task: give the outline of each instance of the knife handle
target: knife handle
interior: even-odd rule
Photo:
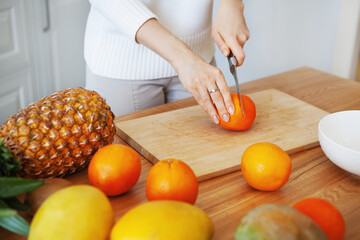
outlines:
[[[230,51],[230,52],[228,56],[228,59],[232,58],[230,57],[234,57],[234,56],[231,50]]]
[[[237,65],[237,61],[231,50],[230,51],[230,52],[227,58],[228,58],[229,65],[230,69],[231,72],[236,69]]]

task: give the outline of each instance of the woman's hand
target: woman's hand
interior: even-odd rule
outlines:
[[[229,122],[229,113],[233,114],[235,109],[231,98],[230,92],[223,75],[219,69],[205,62],[201,57],[196,54],[183,42],[178,39],[164,28],[156,19],[150,19],[139,29],[136,36],[136,40],[140,43],[146,46],[168,61],[174,68],[178,75],[181,82],[188,91],[194,96],[196,100],[210,116],[214,123],[219,124],[219,116],[225,121]],[[212,89],[216,92],[209,93]],[[217,113],[216,108],[218,111],[219,115]]]
[[[241,0],[220,0],[219,7],[213,22],[212,27],[212,37],[215,42],[222,53],[227,57],[230,51],[230,49],[237,60],[238,66],[241,66],[243,63],[245,58],[245,54],[243,49],[246,42],[249,38],[249,31],[247,27],[245,19],[243,14],[244,6]]]
[[[214,123],[219,124],[219,115],[224,121],[229,122],[229,113],[234,115],[234,107],[229,89],[222,73],[219,69],[205,62],[205,61],[195,54],[185,54],[173,62],[173,65],[177,72],[180,80],[185,88],[194,96],[196,100],[210,116]]]

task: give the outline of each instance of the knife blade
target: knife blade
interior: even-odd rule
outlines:
[[[244,112],[242,99],[241,94],[239,87],[239,84],[236,71],[237,61],[231,50],[230,49],[230,53],[228,57],[227,57],[228,59],[230,71],[232,74],[235,81],[236,88],[241,106],[242,114],[243,118],[245,118],[245,114]]]

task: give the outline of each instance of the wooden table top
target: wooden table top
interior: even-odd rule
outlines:
[[[240,171],[200,182],[198,199],[195,205],[205,211],[211,218],[215,227],[215,234],[214,239],[233,239],[236,227],[242,216],[248,211],[256,206],[268,203],[274,203],[290,205],[304,198],[315,197],[326,199],[336,206],[344,216],[346,225],[346,239],[357,239],[360,235],[360,204],[360,178],[339,168],[327,159],[320,147],[316,147],[290,156],[293,164],[289,181],[279,190],[274,192],[263,192],[252,189],[245,181]],[[309,68],[305,67],[288,72],[241,84],[240,88],[244,94],[271,88],[275,88],[309,103],[331,113],[343,110],[360,110],[360,83],[344,79]],[[110,198],[117,220],[127,211],[137,205],[146,202],[145,189],[146,176],[152,165],[142,156],[142,170],[140,178],[134,188],[124,195]],[[122,116],[117,117],[115,121],[122,121],[195,105],[195,100],[190,98]],[[86,169],[66,178],[76,184],[89,184]],[[0,239],[26,239],[11,233],[3,229],[0,229]],[[114,142],[126,144],[123,140],[116,136]],[[232,91],[236,91],[233,86]]]

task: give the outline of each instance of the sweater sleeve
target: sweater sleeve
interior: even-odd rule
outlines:
[[[119,28],[123,32],[133,41],[135,42],[136,34],[140,27],[148,20],[152,18],[158,18],[141,0],[89,0],[91,5],[105,17]]]

